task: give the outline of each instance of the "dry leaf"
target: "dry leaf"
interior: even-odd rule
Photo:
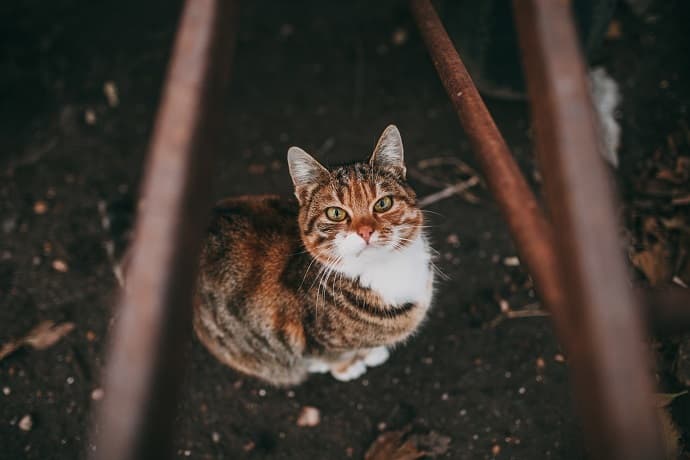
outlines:
[[[426,456],[433,457],[446,453],[450,444],[451,438],[432,431],[427,434],[412,434],[408,436],[412,428],[408,426],[399,431],[392,431],[386,432],[380,435],[367,451],[365,455],[365,460],[415,460]]]
[[[0,361],[23,346],[30,346],[35,349],[42,350],[50,347],[75,328],[75,323],[67,322],[56,325],[53,321],[43,321],[28,332],[27,335],[19,339],[12,341],[0,346]]]
[[[633,255],[631,258],[633,265],[642,271],[652,286],[656,286],[670,279],[671,275],[671,271],[669,265],[669,260],[670,256],[667,248],[661,243],[657,243],[650,245],[647,249]]]
[[[674,460],[678,458],[680,433],[672,418],[670,413],[667,408],[677,397],[687,394],[687,390],[676,393],[658,393],[655,395],[656,399],[656,405],[662,431],[662,439],[664,446],[665,458],[668,460]]]

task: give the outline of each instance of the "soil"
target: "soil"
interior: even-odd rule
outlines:
[[[105,247],[113,241],[119,253],[126,244],[136,204],[137,189],[180,7],[180,1],[118,2],[116,6],[78,0],[14,0],[0,7],[0,344],[21,336],[43,320],[74,322],[76,328],[47,350],[23,349],[0,361],[0,457],[10,459],[80,459],[86,450],[90,410],[98,404],[106,335],[118,286]],[[546,316],[494,321],[504,300],[512,309],[523,309],[537,302],[525,271],[512,263],[516,252],[490,194],[482,187],[473,189],[477,204],[457,196],[431,205],[432,236],[446,280],[439,283],[435,306],[420,334],[394,351],[388,363],[347,384],[319,374],[293,390],[270,388],[221,365],[194,339],[185,358],[190,364],[177,419],[176,456],[194,458],[269,458],[314,459],[360,458],[381,432],[410,425],[418,434],[433,431],[451,440],[443,459],[581,459],[586,455],[579,423],[573,410],[565,362]],[[284,158],[288,147],[295,143],[330,163],[366,158],[384,126],[395,122],[404,136],[408,166],[417,167],[423,159],[455,157],[473,166],[472,154],[403,2],[273,2],[263,0],[244,4],[223,135],[218,141],[216,195],[292,192]],[[644,16],[635,15],[622,3],[616,13],[622,36],[607,39],[592,62],[606,67],[621,84],[623,141],[617,175],[625,200],[634,198],[633,178],[687,115],[690,96],[688,56],[687,1],[657,2]],[[526,175],[537,189],[526,102],[486,101]],[[321,417],[315,426],[297,426],[303,406],[317,407]],[[421,197],[439,190],[412,179]],[[107,81],[117,89],[117,104],[103,92]]]

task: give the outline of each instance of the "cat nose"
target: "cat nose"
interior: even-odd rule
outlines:
[[[371,226],[365,225],[358,228],[357,232],[365,241],[368,244],[370,240],[373,230]]]

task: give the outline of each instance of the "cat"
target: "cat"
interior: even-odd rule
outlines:
[[[345,381],[357,378],[369,367],[382,364],[389,356],[389,349],[412,335],[424,320],[432,302],[434,275],[430,246],[424,231],[424,215],[416,205],[416,195],[406,181],[402,139],[397,128],[391,124],[385,129],[368,161],[328,169],[300,148],[292,146],[288,152],[288,163],[296,200],[270,196],[242,196],[225,199],[216,204],[202,251],[194,311],[194,329],[202,344],[221,362],[241,372],[258,378],[276,386],[289,386],[301,383],[309,374],[330,372],[334,378]]]

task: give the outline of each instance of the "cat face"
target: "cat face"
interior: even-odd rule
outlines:
[[[423,213],[417,208],[415,192],[406,184],[402,142],[398,129],[393,124],[384,130],[368,162],[338,167],[328,170],[300,148],[292,147],[288,153],[288,161],[297,199],[300,204],[299,222],[302,238],[307,250],[321,262],[335,265],[350,258],[374,256],[383,252],[399,250],[407,246],[417,238],[423,224]]]

